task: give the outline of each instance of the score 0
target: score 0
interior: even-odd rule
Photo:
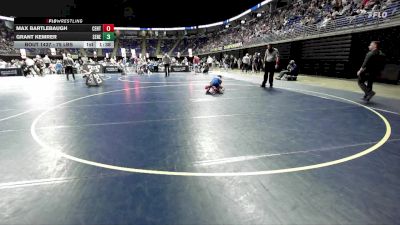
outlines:
[[[103,32],[114,32],[114,24],[103,24]]]
[[[115,38],[114,33],[114,24],[103,24],[103,31],[102,40],[105,41],[114,41]]]

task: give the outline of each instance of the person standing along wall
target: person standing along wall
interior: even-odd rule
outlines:
[[[243,57],[242,61],[243,65],[242,70],[242,73],[244,69],[245,70],[246,74],[249,69],[250,65],[250,60],[249,55],[247,52],[246,55]]]
[[[211,69],[213,61],[213,60],[210,55],[207,59],[207,63],[209,67],[209,69]]]
[[[242,67],[242,59],[239,57],[237,61],[239,71]]]
[[[260,53],[257,53],[256,62],[256,71],[257,73],[261,71],[262,65]]]
[[[196,54],[193,58],[193,68],[195,72],[196,74],[198,70],[199,72],[200,60],[200,59]]]

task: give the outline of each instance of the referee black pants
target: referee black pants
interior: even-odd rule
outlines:
[[[275,69],[275,62],[265,62],[265,68],[264,79],[262,83],[262,86],[265,86],[268,79],[270,86],[274,85],[273,84],[273,80]]]
[[[170,64],[166,64],[164,65],[165,69],[165,75],[166,77],[169,76],[170,72]]]
[[[65,71],[67,79],[68,81],[69,79],[69,74],[72,74],[74,80],[75,80],[75,76],[73,71],[73,67],[71,66],[66,66]]]
[[[369,94],[372,90],[374,81],[377,76],[376,77],[376,73],[372,73],[364,72],[363,73],[362,72],[358,78],[358,84],[359,86],[365,94],[365,95]]]

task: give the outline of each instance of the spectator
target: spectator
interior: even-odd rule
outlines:
[[[213,61],[215,61],[210,57],[212,56],[208,56],[207,61],[208,67],[211,68],[212,66]]]
[[[1,59],[0,60],[0,68],[6,68],[7,63]]]
[[[297,80],[298,72],[298,67],[295,62],[294,60],[291,60],[288,65],[286,70],[281,71],[278,77],[275,79],[280,80],[283,78],[286,78],[288,80]]]
[[[46,68],[50,68],[49,67],[51,63],[51,61],[48,56],[49,55],[44,55],[46,56],[43,58],[44,65],[45,63]]]
[[[357,0],[334,0],[330,1],[326,0],[313,0],[302,3],[295,3],[284,8],[279,8],[261,17],[237,26],[233,26],[227,29],[219,30],[212,34],[206,42],[199,50],[201,52],[211,52],[212,50],[225,45],[239,43],[247,45],[265,42],[266,39],[289,35],[293,32],[304,28],[301,26],[315,26],[323,28],[327,27],[333,21],[339,16],[351,16],[362,15],[370,11],[387,8],[392,2],[392,0],[363,0],[362,2]]]
[[[242,61],[240,57],[237,61],[238,67],[239,71],[240,70],[242,65]]]
[[[247,73],[250,67],[250,58],[248,53],[245,53],[247,54],[243,57],[242,64],[243,62],[242,72],[245,71]]]

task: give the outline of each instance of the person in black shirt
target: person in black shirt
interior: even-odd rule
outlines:
[[[361,67],[357,73],[358,77],[358,84],[365,94],[363,98],[365,101],[369,101],[376,93],[372,89],[374,80],[378,77],[383,70],[385,65],[385,55],[381,52],[380,47],[380,41],[372,41],[369,46],[369,52],[367,53],[363,63]]]

